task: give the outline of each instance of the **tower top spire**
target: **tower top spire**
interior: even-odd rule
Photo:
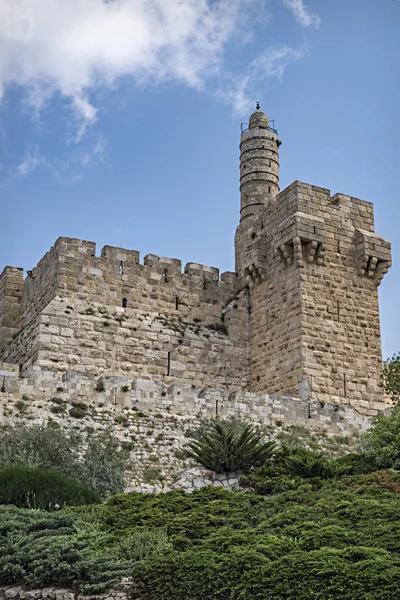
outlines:
[[[256,109],[250,117],[249,120],[249,130],[257,127],[263,129],[268,129],[269,125],[268,121],[268,117],[260,110],[260,103],[258,100],[256,104]]]

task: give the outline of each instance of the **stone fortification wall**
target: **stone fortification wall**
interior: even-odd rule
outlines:
[[[193,263],[187,264],[182,274],[180,261],[152,255],[145,256],[143,265],[139,264],[139,252],[105,246],[100,257],[95,257],[95,243],[66,238],[60,238],[25,281],[22,308],[22,328],[3,352],[2,359],[8,362],[18,363],[23,371],[33,364],[67,370],[76,367],[94,374],[111,373],[129,374],[131,378],[149,376],[168,380],[191,380],[194,385],[208,385],[241,389],[248,386],[248,349],[247,326],[249,318],[247,292],[235,293],[236,278],[234,273],[223,273],[220,279],[218,269]]]
[[[390,243],[374,234],[373,209],[371,203],[339,194],[332,197],[328,190],[296,181],[268,204],[256,217],[245,220],[238,228],[236,240],[237,270],[250,287],[251,324],[250,329],[250,389],[295,395],[304,382],[309,397],[331,402],[350,403],[366,414],[372,414],[385,402],[379,386],[379,378],[382,366],[377,286],[390,266]]]
[[[353,449],[361,433],[369,428],[370,420],[360,415],[350,406],[308,402],[297,398],[263,395],[241,391],[228,391],[177,383],[167,385],[161,381],[138,379],[133,380],[123,376],[105,376],[97,377],[92,374],[73,371],[64,372],[33,366],[28,369],[25,377],[20,377],[17,365],[0,364],[0,424],[40,424],[52,420],[67,430],[87,432],[111,428],[115,435],[132,446],[130,471],[126,474],[126,489],[147,492],[157,492],[179,489],[194,490],[209,484],[237,488],[239,478],[234,474],[220,476],[200,468],[183,456],[182,452],[187,442],[187,433],[199,426],[201,418],[239,416],[262,426],[268,438],[283,440],[287,436],[321,448],[329,452],[341,453]],[[80,406],[80,414],[73,411],[76,406]]]
[[[236,321],[248,316],[246,296],[240,296],[227,307],[224,323],[219,319],[213,322],[199,317],[194,320],[182,318],[179,314],[167,316],[154,312],[143,312],[130,308],[125,309],[73,298],[55,298],[46,307],[16,338],[4,353],[4,359],[9,362],[23,364],[22,373],[32,364],[63,370],[78,369],[97,375],[108,373],[127,375],[131,378],[145,377],[163,380],[167,383],[175,381],[185,381],[197,386],[210,386],[242,390],[248,385],[247,348],[242,340],[235,339]]]
[[[111,306],[122,306],[124,300],[128,308],[151,310],[167,314],[178,314],[182,317],[207,319],[210,323],[221,317],[221,309],[235,296],[235,273],[222,273],[220,278],[219,269],[189,262],[182,273],[181,260],[149,254],[145,257],[142,265],[139,261],[139,252],[106,246],[101,250],[101,256],[96,256],[96,243],[70,238],[59,238],[52,248],[32,271],[32,277],[26,277],[23,302],[23,326],[30,322],[56,295],[98,302],[100,297],[103,304]]]

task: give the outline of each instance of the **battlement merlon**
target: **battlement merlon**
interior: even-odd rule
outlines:
[[[0,353],[4,350],[11,341],[16,333],[20,328],[22,309],[22,298],[24,286],[23,275],[23,269],[16,267],[6,266],[0,276]]]

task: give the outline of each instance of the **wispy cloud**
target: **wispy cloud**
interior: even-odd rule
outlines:
[[[87,167],[92,164],[98,163],[104,161],[104,154],[106,143],[102,135],[98,135],[93,143],[84,145],[86,150],[70,152],[64,160],[54,158],[52,159],[45,156],[40,152],[39,147],[29,151],[21,163],[16,166],[15,175],[20,178],[30,175],[33,171],[39,167],[46,169],[50,172],[57,181],[64,183],[74,182],[81,179],[81,175],[77,170],[81,167]]]
[[[265,87],[266,78],[269,78],[276,83],[282,82],[283,75],[288,65],[303,58],[307,52],[307,47],[305,46],[299,49],[294,49],[286,45],[275,48],[269,47],[258,57],[252,61],[245,73],[232,79],[231,83],[219,91],[219,95],[231,103],[235,112],[240,115],[247,114],[250,108],[254,107],[254,103],[259,94],[259,90]]]
[[[113,86],[121,76],[131,76],[141,83],[157,83],[168,80],[180,81],[189,86],[201,89],[205,78],[219,70],[225,45],[244,18],[245,9],[255,5],[257,0],[151,0],[22,0],[0,0],[0,98],[8,86],[17,84],[26,88],[28,101],[33,108],[41,109],[54,94],[58,93],[70,99],[72,109],[80,120],[77,139],[81,138],[87,125],[96,121],[96,108],[90,103],[90,92],[100,85]]]
[[[304,3],[303,0],[283,0],[284,4],[292,11],[295,17],[299,24],[305,27],[313,27],[317,30],[321,24],[321,20],[318,14],[313,14],[309,12]]]
[[[229,49],[234,44],[247,44],[260,24],[267,28],[270,4],[261,0],[0,0],[0,102],[7,89],[17,87],[24,92],[24,107],[37,122],[39,129],[53,97],[63,98],[63,119],[67,105],[66,157],[60,160],[45,157],[39,146],[29,152],[16,168],[18,177],[25,177],[40,167],[48,169],[58,180],[75,170],[103,160],[106,146],[104,138],[88,131],[98,120],[103,107],[99,105],[99,96],[105,91],[117,89],[120,81],[129,77],[140,85],[156,85],[170,80],[221,97],[232,106],[235,113],[246,116],[255,99],[261,96],[267,81],[280,82],[288,65],[304,56],[306,49],[295,50],[288,45],[266,48],[239,71],[232,72],[229,67]],[[282,0],[302,25],[318,27],[320,18],[308,12],[302,0]],[[80,144],[74,153],[72,144]]]
[[[35,170],[38,166],[42,164],[42,165],[46,163],[45,159],[40,153],[37,147],[33,152],[29,152],[21,163],[17,166],[16,170],[17,176],[23,177],[28,175]]]

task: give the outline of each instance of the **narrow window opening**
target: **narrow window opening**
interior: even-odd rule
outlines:
[[[169,282],[168,281],[168,271],[166,268],[164,271],[163,278],[165,283]]]
[[[122,306],[123,308],[127,308],[127,298],[124,297],[122,300]]]
[[[179,310],[179,298],[180,297],[176,296],[175,301],[175,310]]]
[[[340,244],[340,240],[338,240],[337,247],[337,251],[340,255],[341,251]]]
[[[271,167],[271,161],[269,161],[269,167]]]
[[[171,375],[170,374],[171,360],[171,352],[168,352],[167,357],[167,376]]]
[[[340,320],[340,304],[338,300],[337,302],[337,319],[339,323]]]
[[[271,186],[269,186],[268,189],[268,193],[272,192],[271,191]]]
[[[316,226],[314,226],[314,234],[316,234]]]
[[[206,290],[207,288],[207,284],[205,278],[203,281],[203,289]]]
[[[123,262],[121,261],[120,263],[119,272],[121,276],[124,274]]]
[[[343,376],[344,392],[344,396],[346,399],[347,395],[347,386],[346,375],[344,372]]]

